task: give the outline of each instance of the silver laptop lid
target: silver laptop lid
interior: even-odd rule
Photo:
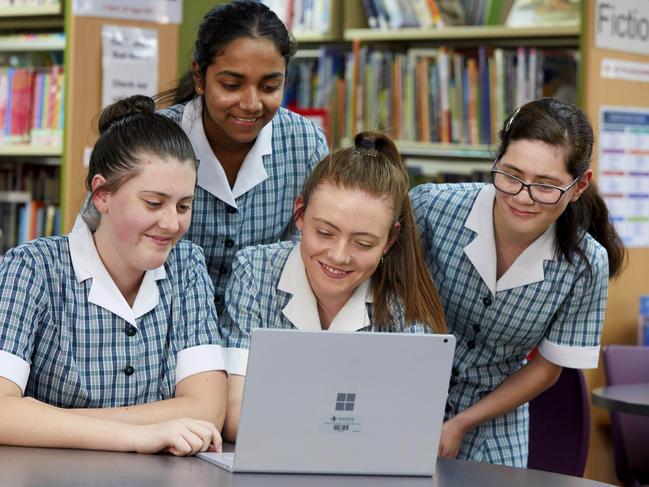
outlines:
[[[253,329],[235,456],[234,471],[395,475],[429,475],[433,474],[449,383],[455,340],[452,335],[418,335],[410,334]]]

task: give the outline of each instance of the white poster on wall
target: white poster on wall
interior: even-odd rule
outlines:
[[[158,92],[158,39],[156,30],[109,25],[103,25],[102,30],[102,69],[103,73],[102,86],[102,108],[119,99],[138,94],[152,96]]]
[[[72,12],[74,16],[97,17],[104,17],[131,20],[145,21],[164,24],[172,23],[177,24],[181,23],[182,19],[182,0],[73,0],[72,7]]]
[[[595,24],[594,32],[595,38],[595,44],[597,48],[614,50],[645,55],[649,52],[649,1],[645,0],[596,0],[596,5],[594,18]]]
[[[598,183],[616,229],[627,247],[649,247],[649,107],[619,107],[601,106],[600,111],[599,162],[599,174]]]

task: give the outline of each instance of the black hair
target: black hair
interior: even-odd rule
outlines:
[[[590,168],[594,137],[592,127],[585,113],[574,105],[552,98],[542,98],[526,104],[516,110],[508,117],[500,134],[500,144],[497,151],[497,160],[503,157],[510,143],[516,140],[538,140],[563,149],[567,171],[576,179]],[[590,234],[606,249],[608,255],[610,277],[617,276],[624,266],[626,253],[622,241],[610,221],[607,206],[600,194],[595,183],[591,181],[588,187],[577,201],[569,203],[566,209],[558,218],[556,228],[557,253],[562,253],[570,263],[574,252],[590,265],[578,244],[586,231]]]
[[[86,180],[86,189],[93,193],[99,190],[113,193],[138,173],[141,157],[145,155],[157,156],[163,159],[171,159],[183,162],[190,162],[196,170],[197,162],[191,143],[181,127],[170,119],[155,113],[155,102],[150,98],[139,94],[118,101],[102,110],[99,116],[98,126],[100,135],[90,155],[89,170]],[[98,214],[90,199],[82,213],[91,230],[98,226]],[[107,179],[104,184],[93,192],[92,185],[93,177],[98,174]]]
[[[266,39],[271,41],[285,61],[287,69],[292,56],[296,53],[296,43],[284,24],[273,11],[263,4],[255,1],[245,0],[228,3],[212,8],[204,17],[199,27],[195,44],[193,59],[201,76],[205,76],[207,69],[214,61],[215,57],[221,55],[230,43],[238,38]],[[161,93],[156,99],[163,105],[170,101],[175,104],[189,101],[196,95],[193,78],[193,72],[191,68],[179,79],[177,88]]]

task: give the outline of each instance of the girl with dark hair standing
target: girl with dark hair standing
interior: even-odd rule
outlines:
[[[224,420],[226,387],[224,364],[211,283],[200,247],[186,241],[179,241],[189,226],[196,174],[196,161],[190,142],[180,128],[170,120],[154,113],[155,103],[148,97],[136,96],[116,103],[103,110],[99,122],[100,136],[92,152],[86,184],[91,196],[70,235],[38,239],[10,250],[0,265],[0,444],[28,446],[97,449],[154,453],[163,449],[179,456],[221,446],[220,428]]]
[[[593,182],[590,164],[594,133],[585,114],[573,105],[546,97],[526,104],[511,114],[500,134],[501,142],[492,170],[493,184],[418,185],[410,194],[429,267],[444,306],[449,331],[458,339],[439,454],[443,456],[523,467],[527,465],[528,433],[527,402],[557,381],[562,367],[587,368],[597,367],[609,278],[619,275],[624,259],[624,247],[608,219],[606,207]],[[536,346],[540,352],[527,363],[526,356]]]
[[[386,136],[374,133],[357,134],[354,147],[336,151],[316,166],[294,206],[296,224],[301,234],[300,242],[285,242],[246,248],[238,253],[233,266],[233,274],[226,292],[226,309],[221,328],[228,358],[228,406],[224,437],[233,441],[237,430],[251,331],[256,327],[323,330],[412,332],[416,333],[443,332],[445,328],[442,307],[423,258],[408,196],[409,178],[396,147]]]
[[[288,63],[295,51],[291,36],[276,15],[263,4],[252,1],[238,1],[216,7],[206,14],[199,28],[191,71],[181,81],[177,89],[163,95],[163,99],[173,96],[174,106],[160,112],[180,125],[189,137],[200,162],[192,224],[187,237],[204,248],[208,270],[215,284],[217,312],[221,313],[224,307],[223,296],[235,253],[244,246],[275,242],[285,237],[292,217],[292,204],[315,164],[328,153],[326,140],[321,130],[309,120],[280,107],[283,95]]]

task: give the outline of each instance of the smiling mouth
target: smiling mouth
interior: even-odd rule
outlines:
[[[240,117],[232,115],[231,117],[236,121],[240,123],[247,124],[253,124],[258,121],[261,117],[248,118]]]
[[[171,237],[166,237],[151,235],[145,235],[149,238],[155,243],[158,245],[163,246],[169,245],[169,244],[173,243],[174,239]]]
[[[538,213],[534,212],[527,212],[529,211],[520,210],[514,207],[510,206],[511,209],[514,214],[519,216],[528,217],[532,217],[536,215]]]
[[[336,268],[323,263],[323,262],[318,261],[322,269],[327,276],[335,278],[341,278],[346,276],[352,272]]]

